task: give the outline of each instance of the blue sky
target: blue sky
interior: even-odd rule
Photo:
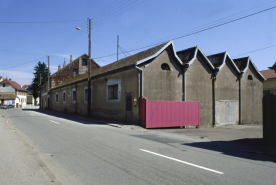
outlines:
[[[276,26],[276,1],[266,0],[190,0],[86,0],[75,1],[71,0],[30,0],[26,1],[20,0],[0,0],[0,76],[8,77],[22,85],[31,83],[35,65],[40,61],[47,63],[47,56],[50,55],[50,69],[52,74],[57,71],[58,64],[63,65],[64,57],[67,64],[72,53],[74,59],[83,54],[88,52],[88,37],[86,33],[76,30],[75,26],[87,31],[87,18],[92,18],[92,57],[101,67],[116,60],[117,56],[103,57],[117,53],[117,34],[120,38],[120,46],[125,50],[130,52],[118,55],[121,58],[139,52],[138,48],[145,48],[169,40],[173,40],[177,51],[198,45],[206,55],[227,51],[232,58],[250,56],[259,70],[265,70],[276,62],[276,38],[275,34]],[[210,28],[270,8],[272,9],[211,29]]]

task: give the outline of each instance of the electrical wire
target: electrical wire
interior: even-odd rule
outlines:
[[[23,22],[17,21],[12,22],[14,21],[3,22],[0,22],[0,24],[41,24],[48,23],[46,24],[53,23],[62,23],[73,22],[82,21],[86,19],[79,19],[77,20],[68,20],[52,21],[25,21],[27,22],[21,21]]]
[[[0,70],[8,69],[12,68],[16,68],[16,67],[24,65],[30,63],[40,60],[45,58],[47,57],[43,57],[41,58],[40,58],[27,62],[20,64],[19,64],[9,67],[1,69]]]
[[[233,57],[238,57],[246,54],[255,52],[263,50],[270,48],[275,47],[276,45],[271,45],[273,46],[270,46],[262,48],[255,50],[251,51],[241,54],[235,56]]]

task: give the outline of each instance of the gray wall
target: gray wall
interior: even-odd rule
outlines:
[[[165,50],[149,64],[142,67],[143,71],[144,79],[143,81],[144,85],[144,95],[148,100],[152,100],[175,101],[182,101],[182,96],[183,88],[182,81],[183,73],[179,63],[175,58],[171,47],[169,47]],[[161,70],[161,64],[166,63],[170,66],[170,70]]]
[[[261,78],[257,74],[253,68],[254,67],[250,64],[248,69],[247,70],[244,74],[241,81],[242,91],[242,124],[262,124],[262,101],[263,91],[262,93],[263,88],[263,84]],[[251,75],[253,80],[248,80],[248,75]]]
[[[237,115],[239,115],[239,109],[236,108],[237,104],[239,101],[239,74],[235,71],[234,67],[229,60],[230,59],[226,59],[226,63],[225,64],[219,72],[216,78],[215,89],[215,98],[216,102],[215,104],[221,106],[219,107],[225,110],[229,110],[231,112],[217,111],[216,112],[215,119],[216,125],[238,124],[239,120]],[[226,113],[230,115],[231,119],[222,119],[220,118],[225,118],[227,117]],[[222,101],[230,101],[233,103],[225,103]],[[226,107],[222,108],[222,106],[233,106],[231,107]]]
[[[9,93],[15,93],[15,89],[12,85],[8,84],[5,84],[5,87],[3,87],[3,84],[0,84],[0,92]]]
[[[186,75],[186,100],[189,101],[200,101],[200,126],[207,127],[212,127],[213,112],[212,109],[212,71],[207,65],[205,61],[202,57],[201,54],[198,54],[196,59],[191,65],[188,69],[185,75]]]

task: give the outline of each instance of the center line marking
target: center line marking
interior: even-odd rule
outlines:
[[[59,123],[51,120],[50,121],[54,123],[59,124]]]
[[[209,171],[220,174],[225,174],[222,172],[218,171],[208,168],[194,164],[187,162],[177,159],[163,155],[157,153],[142,149],[139,150],[156,155],[162,157],[176,161],[182,163],[192,166],[203,169]]]

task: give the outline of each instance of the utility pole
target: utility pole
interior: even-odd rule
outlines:
[[[48,85],[47,90],[48,88],[47,93],[47,106],[49,111],[50,107],[49,109],[50,106],[49,104],[50,100],[49,102],[50,98],[50,93],[49,95],[50,87],[50,56],[48,56]]]
[[[40,74],[40,80],[39,84],[40,88],[40,92],[39,95],[40,93],[39,105],[40,109],[42,109],[41,104],[41,72]]]
[[[118,57],[119,45],[119,35],[117,35],[117,60],[118,62]]]
[[[89,32],[88,36],[89,44],[89,49],[88,54],[89,52],[88,67],[88,99],[87,106],[88,104],[87,111],[87,116],[90,117],[91,109],[91,91],[90,82],[91,82],[90,78],[91,74],[90,76],[91,68],[91,19],[89,19]]]

